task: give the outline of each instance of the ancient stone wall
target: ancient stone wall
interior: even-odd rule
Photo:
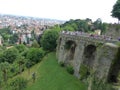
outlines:
[[[58,59],[58,62],[62,62],[63,63],[67,66],[67,65],[71,65],[74,69],[74,75],[79,78],[83,77],[82,76],[82,70],[81,70],[83,67],[87,69],[85,74],[87,78],[88,77],[93,74],[95,74],[93,75],[99,79],[103,79],[103,77],[105,81],[107,81],[110,71],[112,65],[113,65],[115,57],[119,50],[117,45],[113,44],[118,41],[112,40],[107,40],[100,38],[95,38],[87,36],[81,35],[72,35],[61,33],[59,38],[57,42],[58,43],[57,48],[57,50],[56,54]]]
[[[111,36],[111,37],[116,39],[120,38],[120,24],[110,24],[107,30],[106,31],[105,35]]]

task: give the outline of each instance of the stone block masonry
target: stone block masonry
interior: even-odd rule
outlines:
[[[96,36],[94,37],[90,35],[86,34],[79,34],[75,32],[69,33],[61,32],[59,38],[57,41],[58,45],[57,44],[57,49],[56,53],[58,60],[58,62],[61,62],[65,64],[65,66],[70,65],[72,66],[74,70],[74,74],[77,78],[82,79],[86,79],[91,76],[93,76],[100,80],[102,80],[106,82],[117,82],[117,79],[118,73],[114,73],[114,70],[112,69],[116,69],[116,72],[119,72],[120,69],[119,64],[120,66],[119,57],[120,50],[119,48],[115,43],[119,41],[115,40],[114,40],[102,38],[102,36]],[[85,70],[80,70],[84,68]],[[113,73],[115,74],[112,74]]]

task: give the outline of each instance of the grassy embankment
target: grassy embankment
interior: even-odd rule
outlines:
[[[49,53],[48,55],[44,57],[42,61],[31,68],[30,74],[28,74],[28,71],[24,71],[21,75],[22,76],[25,78],[29,79],[29,82],[26,89],[24,90],[87,90],[85,85],[82,82],[72,75],[69,74],[65,69],[66,68],[62,68],[57,62],[56,56],[55,53]],[[32,72],[35,72],[36,74],[36,80],[34,83],[31,78],[32,74]]]

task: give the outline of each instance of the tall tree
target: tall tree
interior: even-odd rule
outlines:
[[[94,23],[94,29],[101,29],[102,25],[102,21],[99,17]]]
[[[24,52],[27,48],[25,45],[21,44],[18,45],[17,46],[16,44],[15,49],[16,47],[19,52],[20,53]]]
[[[41,41],[41,46],[42,46],[44,50],[52,51],[55,50],[57,45],[56,40],[57,40],[59,35],[57,30],[47,30],[47,32],[46,30],[42,36]]]
[[[7,73],[10,66],[11,65],[7,62],[4,62],[0,63],[0,69],[3,73],[4,82],[7,83]]]
[[[112,11],[112,16],[118,19],[119,22],[120,20],[120,0],[116,0],[118,1],[114,4]]]
[[[25,69],[23,67],[25,62],[25,58],[23,56],[19,55],[16,60],[17,60],[17,61],[19,68],[19,74],[21,74],[21,72]]]
[[[16,34],[11,35],[9,43],[14,44],[18,41],[19,37],[18,38],[18,34],[14,33]]]
[[[13,47],[14,48],[10,48],[4,51],[2,57],[3,57],[3,61],[10,62],[8,63],[13,63],[16,58],[17,58],[18,54],[19,54],[17,49]]]
[[[39,62],[40,60],[41,62],[42,57],[43,59],[44,53],[43,49],[39,48],[41,49],[37,48],[30,48],[27,54],[27,57],[26,58],[30,61],[27,61],[27,63],[31,63],[31,66]]]

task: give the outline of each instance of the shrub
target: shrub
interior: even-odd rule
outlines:
[[[74,72],[74,70],[72,66],[70,65],[69,64],[66,68],[68,73],[73,74]]]
[[[13,48],[6,49],[3,53],[2,57],[0,57],[4,59],[2,60],[10,63],[13,63],[16,59],[19,54],[18,50],[17,49],[13,47]]]
[[[103,80],[98,80],[98,79],[93,77],[91,88],[91,90],[115,90],[115,88],[111,87],[113,86],[107,83],[103,82]]]
[[[20,52],[18,53],[24,52],[27,48],[25,45],[21,44],[17,45],[14,47]]]
[[[31,63],[31,65],[33,65],[39,62],[40,60],[41,62],[41,60],[44,56],[45,55],[45,51],[41,48],[30,48],[28,52],[26,58],[30,61],[27,61]]]
[[[88,67],[82,64],[81,63],[80,70],[80,80],[87,79],[88,75],[90,74],[88,70]]]
[[[27,80],[22,77],[18,77],[10,81],[9,85],[12,90],[24,90],[22,89],[26,88],[27,84]]]
[[[63,61],[60,61],[59,64],[60,66],[64,67],[65,66]]]
[[[36,40],[34,40],[32,44],[32,47],[37,48],[41,47],[40,46]]]

